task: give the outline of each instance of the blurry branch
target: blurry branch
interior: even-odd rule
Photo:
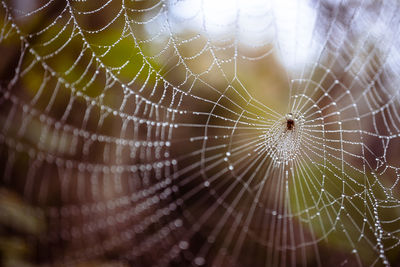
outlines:
[[[28,205],[17,195],[3,188],[0,188],[0,240],[1,266],[31,266],[33,265],[26,263],[31,261],[29,258],[34,252],[32,247],[27,239],[31,236],[37,236],[43,232],[45,228],[45,222],[43,213],[33,207]]]

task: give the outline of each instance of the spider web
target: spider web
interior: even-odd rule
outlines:
[[[25,237],[39,249],[34,262],[53,264],[76,264],[96,259],[135,266],[320,266],[326,264],[356,266],[388,266],[397,262],[400,246],[399,158],[400,138],[399,90],[400,60],[398,31],[400,5],[395,1],[316,1],[250,1],[134,1],[123,0],[85,1],[16,1],[1,1],[0,48],[2,52],[0,95],[0,164],[2,186],[20,193],[25,201],[41,209],[46,217],[46,232],[36,238]]]

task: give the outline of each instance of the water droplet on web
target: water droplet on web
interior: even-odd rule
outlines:
[[[189,245],[190,244],[186,241],[181,241],[179,244],[180,249],[184,250],[188,249]]]
[[[197,257],[194,259],[194,263],[199,266],[201,266],[205,264],[205,259],[202,257]]]

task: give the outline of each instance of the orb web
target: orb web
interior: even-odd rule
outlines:
[[[395,1],[220,1],[129,1],[125,0],[79,1],[2,0],[0,10],[0,49],[3,59],[0,63],[0,186],[37,210],[46,218],[40,233],[22,235],[24,240],[35,252],[30,261],[42,264],[86,264],[94,262],[127,266],[318,266],[327,265],[370,266],[391,266],[398,261],[400,239],[399,232],[400,115],[399,90],[400,58],[397,28],[399,21],[399,4]],[[15,232],[10,231],[1,234],[8,237]]]

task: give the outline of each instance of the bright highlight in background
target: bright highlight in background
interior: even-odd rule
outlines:
[[[170,0],[168,8],[169,20],[175,22],[175,25],[179,25],[177,31],[197,31],[205,35],[212,40],[225,40],[231,38],[252,49],[259,49],[273,42],[277,50],[277,54],[281,60],[283,65],[289,70],[298,70],[304,68],[304,64],[313,60],[315,56],[319,52],[318,45],[315,40],[314,25],[316,21],[316,11],[310,5],[309,1],[283,1],[279,0],[269,1],[263,1],[259,0],[247,1],[242,0],[238,1],[224,0],[215,1],[211,0],[190,0],[178,1]],[[178,23],[181,21],[186,23]]]

